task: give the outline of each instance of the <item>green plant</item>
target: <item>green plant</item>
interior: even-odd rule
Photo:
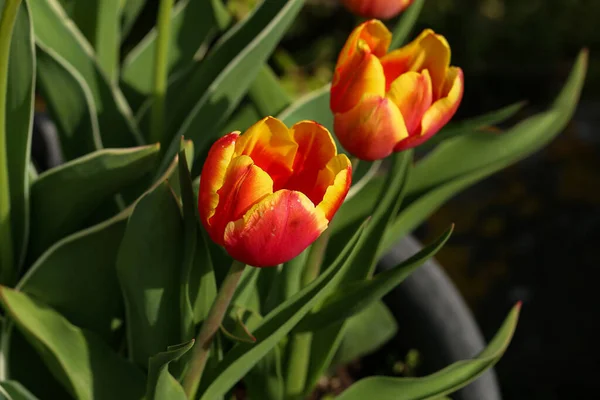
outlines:
[[[229,131],[246,129],[262,116],[277,115],[289,126],[303,119],[315,120],[332,130],[333,116],[329,108],[329,86],[293,102],[266,62],[302,7],[302,0],[264,0],[243,20],[235,24],[220,1],[161,1],[157,26],[119,62],[119,46],[144,5],[144,0],[0,0],[0,302],[4,310],[0,343],[0,393],[8,399],[55,398],[100,399],[186,399],[183,387],[197,334],[209,314],[233,259],[208,239],[196,216],[198,175],[211,143]],[[320,376],[348,351],[358,357],[381,343],[339,345],[366,314],[395,331],[395,321],[386,318],[381,298],[442,247],[452,230],[389,272],[374,274],[378,259],[446,200],[474,183],[538,150],[563,129],[574,111],[584,79],[587,55],[582,52],[563,91],[550,108],[497,135],[481,131],[515,113],[515,106],[471,120],[450,124],[434,137],[437,145],[425,159],[414,160],[411,150],[393,155],[390,168],[378,169],[380,163],[361,163],[354,173],[355,186],[322,239],[295,259],[271,269],[245,268],[221,327],[215,335],[195,398],[207,400],[230,397],[237,382],[243,382],[248,397],[260,399],[300,398],[311,392]],[[358,382],[338,398],[352,400],[376,392],[381,399],[439,398],[469,383],[498,360],[507,347],[517,322],[517,305],[486,350],[473,360],[461,361],[431,376],[408,379],[373,377]],[[30,159],[34,92],[40,92],[58,129],[65,164],[37,175]],[[417,0],[395,27],[394,48],[405,42],[424,2]]]

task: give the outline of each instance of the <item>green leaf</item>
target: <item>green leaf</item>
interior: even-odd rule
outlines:
[[[28,167],[30,160],[30,153],[33,107],[33,97],[35,82],[35,59],[32,27],[30,21],[27,3],[23,2],[19,8],[16,18],[10,50],[6,101],[6,152],[9,187],[12,236],[15,264],[20,264],[23,260],[25,253],[28,234],[29,218],[29,190]],[[0,1],[0,9],[2,9],[4,1]]]
[[[171,15],[168,59],[167,66],[169,75],[176,74],[192,63],[195,55],[203,44],[207,45],[212,36],[229,23],[230,18],[220,0],[185,0],[176,4]],[[157,31],[154,27],[137,46],[128,54],[123,63],[122,82],[135,92],[138,97],[146,98],[152,93],[153,68],[148,67],[154,65]]]
[[[0,291],[0,301],[7,313],[19,329],[42,357],[52,372],[73,397],[80,399],[119,399],[128,400],[142,398],[144,391],[144,376],[138,369],[112,351],[105,343],[92,333],[81,329],[73,325],[53,309],[21,292],[2,287]]]
[[[379,300],[406,279],[410,274],[438,252],[449,238],[454,227],[450,227],[440,238],[394,268],[378,274],[373,279],[360,281],[353,284],[340,287],[319,310],[309,315],[296,326],[294,332],[311,331],[316,331],[336,322],[341,321],[363,310],[370,305]]]
[[[261,115],[256,107],[253,103],[249,102],[247,103],[243,103],[239,105],[236,111],[229,120],[224,126],[221,130],[222,135],[235,131],[245,132],[246,130],[256,122],[261,119]]]
[[[515,330],[521,305],[517,304],[512,310],[496,335],[485,349],[475,358],[471,360],[459,361],[440,371],[431,375],[419,378],[368,377],[357,382],[339,396],[337,400],[362,400],[377,392],[377,398],[381,400],[411,400],[435,398],[455,391],[465,386],[495,364],[504,353],[509,344]]]
[[[341,343],[334,357],[333,364],[339,365],[344,364],[368,354],[372,353],[381,347],[396,335],[398,328],[396,320],[384,303],[380,301],[376,301],[363,310],[349,318],[347,324]]]
[[[122,0],[121,23],[121,39],[123,40],[127,37],[140,13],[142,12],[146,3],[146,0]]]
[[[408,38],[412,31],[417,21],[426,0],[415,0],[411,6],[403,13],[393,30],[392,35],[392,41],[390,45],[390,51],[398,48],[405,44],[408,40]]]
[[[253,333],[257,340],[255,344],[240,343],[227,353],[216,369],[202,381],[201,400],[207,400],[214,399],[225,394],[232,387],[263,357],[277,345],[304,316],[319,302],[325,297],[341,277],[353,260],[357,249],[364,238],[363,229],[359,229],[342,252],[334,264],[323,273],[314,281],[288,300],[269,313]]]
[[[37,400],[37,398],[33,395],[23,386],[18,382],[9,380],[7,381],[0,382],[0,399],[3,395],[6,400]]]
[[[36,43],[43,45],[47,49],[51,49],[77,71],[90,88],[97,114],[101,134],[103,142],[106,147],[129,147],[144,143],[130,109],[118,88],[112,84],[100,67],[89,44],[64,12],[57,0],[30,0],[29,4],[33,21]],[[62,88],[56,85],[51,89],[60,92]]]
[[[158,144],[128,149],[110,149],[98,151],[41,174],[31,187],[31,231],[29,255],[32,261],[53,243],[80,228],[82,224],[102,202],[118,192],[122,188],[134,182],[155,166],[159,149]]]
[[[291,104],[292,100],[290,96],[281,85],[279,79],[268,65],[263,65],[254,81],[249,89],[249,95],[257,109],[262,116],[276,115]]]
[[[285,398],[284,391],[285,389],[282,368],[282,359],[280,346],[275,346],[272,350],[267,353],[247,374],[244,378],[245,385],[248,392],[249,398],[253,399],[270,400],[279,400]]]
[[[149,358],[166,348],[169,344],[178,342],[180,337],[180,314],[176,311],[180,306],[180,282],[183,247],[183,224],[178,203],[167,183],[164,182],[148,193],[138,202],[129,220],[117,259],[117,272],[125,301],[128,346],[131,359],[141,366],[146,366]]]
[[[179,359],[193,347],[194,342],[193,338],[191,341],[177,345],[169,347],[167,351],[159,353],[149,359],[148,376],[148,381],[146,396],[147,400],[186,400],[187,398],[181,386],[169,372],[168,368],[170,363]]]
[[[551,108],[547,111],[534,115],[501,134],[492,134],[480,132],[472,132],[445,142],[439,146],[413,169],[407,188],[407,202],[386,234],[382,251],[388,249],[393,245],[395,238],[412,230],[449,198],[476,182],[530,155],[543,147],[562,131],[572,116],[579,98],[585,75],[588,56],[586,51],[582,51],[565,86]]]
[[[119,248],[131,209],[131,207],[113,218],[107,221],[69,236],[52,246],[29,270],[15,288],[43,302],[57,311],[75,325],[93,331],[109,343],[115,338],[112,325],[115,320],[123,320],[123,306],[120,287],[116,274],[115,265]]]
[[[118,75],[118,71],[120,44],[120,27],[118,22],[120,17],[122,0],[86,0],[84,1],[75,1],[72,15],[73,21],[95,50],[95,54],[99,64],[103,71],[111,82],[115,82]]]
[[[433,147],[441,142],[463,134],[478,130],[484,128],[489,127],[502,122],[512,117],[522,110],[526,103],[522,101],[507,106],[502,108],[464,121],[452,122],[447,125],[439,132],[422,145],[421,147]]]
[[[103,148],[93,97],[89,88],[79,73],[68,63],[52,50],[38,44],[37,49],[38,79],[38,86],[47,104],[52,120],[56,125],[62,152],[67,161],[74,159]],[[54,90],[59,86],[61,90]]]
[[[303,0],[271,0],[262,2],[247,19],[230,30],[202,62],[199,68],[192,68],[190,73],[179,80],[179,84],[169,86],[167,104],[173,106],[168,111],[169,118],[167,125],[170,132],[177,133],[166,153],[168,157],[176,153],[179,137],[183,136],[194,141],[197,156],[204,153],[207,148],[218,136],[220,127],[234,110],[254,80],[260,69],[295,18],[303,5]]]

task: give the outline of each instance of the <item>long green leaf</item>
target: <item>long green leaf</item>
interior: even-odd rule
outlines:
[[[6,112],[6,152],[11,210],[11,223],[15,264],[22,263],[25,253],[28,234],[29,218],[29,190],[28,167],[30,160],[30,153],[33,107],[33,95],[35,84],[35,59],[33,33],[27,3],[22,2],[16,17],[10,53],[8,75]],[[4,1],[0,1],[0,8],[2,8]]]
[[[547,111],[534,115],[501,134],[492,134],[480,132],[472,132],[445,142],[415,167],[407,187],[407,204],[400,212],[386,234],[382,251],[390,248],[396,237],[410,231],[420,224],[423,220],[448,199],[470,185],[526,157],[542,148],[562,131],[572,116],[579,98],[585,77],[588,56],[586,51],[581,51],[567,82],[551,108]]]
[[[120,26],[119,21],[120,17],[122,0],[87,0],[83,1],[75,1],[73,12],[73,20],[82,33],[92,45],[95,50],[96,57],[100,66],[110,81],[115,82],[118,75],[118,71],[120,44]]]
[[[56,124],[63,157],[68,161],[103,148],[93,97],[89,88],[79,73],[68,63],[52,50],[38,44],[37,49],[38,79],[40,90],[47,103],[52,120]],[[61,90],[54,90],[59,86]]]
[[[224,358],[218,365],[215,371],[202,382],[201,400],[211,400],[223,395],[238,381],[264,356],[275,347],[310,310],[329,293],[330,289],[337,283],[355,256],[358,245],[364,238],[363,229],[359,229],[334,264],[309,285],[267,315],[260,325],[253,333],[257,340],[254,345],[243,343],[237,344]]]
[[[378,349],[395,336],[398,330],[398,325],[395,318],[383,302],[376,301],[363,310],[354,315],[348,319],[342,340],[333,360],[333,364],[338,365],[344,364],[371,353]]]
[[[146,4],[146,0],[123,0],[121,15],[121,40],[124,40],[130,32],[136,20]]]
[[[47,48],[51,49],[73,67],[79,73],[90,89],[98,116],[100,130],[104,145],[108,147],[128,147],[142,144],[143,140],[137,126],[130,109],[118,88],[112,84],[99,65],[94,55],[93,49],[64,12],[57,0],[29,0],[33,22],[36,42]],[[55,86],[52,90],[61,91],[61,86]]]
[[[277,77],[271,68],[267,65],[263,65],[249,89],[249,96],[262,116],[275,115],[279,113],[291,104],[292,98],[281,85]]]
[[[311,331],[316,331],[336,322],[341,321],[361,311],[384,296],[406,279],[410,274],[438,252],[449,238],[454,227],[451,227],[437,240],[394,268],[376,275],[373,279],[360,281],[352,285],[340,287],[320,309],[304,318],[295,328],[294,332]]]
[[[146,366],[150,357],[162,351],[171,344],[179,342],[180,336],[180,316],[177,311],[180,306],[180,282],[183,245],[183,224],[178,203],[167,183],[164,182],[145,195],[137,204],[130,218],[119,252],[116,265],[118,277],[121,285],[125,302],[127,336],[130,358],[141,366]]]
[[[53,243],[80,228],[83,223],[102,202],[117,193],[121,189],[134,182],[155,166],[158,155],[158,144],[130,149],[115,149],[101,150],[41,174],[31,187],[31,232],[29,257],[31,261]]]
[[[0,399],[2,395],[8,400],[37,400],[37,398],[33,395],[23,386],[19,382],[18,381],[6,381],[0,382]]]
[[[167,66],[170,75],[175,74],[191,64],[195,55],[201,46],[211,39],[213,35],[229,23],[230,18],[220,0],[186,0],[177,3],[172,13],[170,27],[169,48]],[[123,83],[136,92],[136,95],[145,98],[151,94],[153,81],[152,76],[155,53],[157,31],[155,27],[127,56],[123,63],[122,79]]]
[[[504,353],[509,344],[515,330],[521,305],[517,304],[511,311],[499,331],[487,347],[474,359],[457,362],[442,370],[426,377],[416,378],[370,377],[357,382],[339,396],[337,400],[362,400],[371,396],[376,393],[379,400],[416,400],[437,398],[453,392],[465,386],[495,364]]]
[[[72,323],[80,327],[93,331],[109,343],[114,337],[112,323],[116,320],[123,320],[123,304],[115,267],[117,255],[131,209],[131,208],[107,221],[67,237],[54,245],[35,263],[15,288],[32,296],[58,311]]]
[[[6,312],[48,365],[55,376],[76,399],[120,399],[127,400],[142,398],[144,391],[144,376],[138,369],[112,351],[105,343],[92,333],[83,330],[73,325],[57,312],[35,299],[21,292],[2,287],[0,291],[0,300]]]
[[[411,6],[402,14],[392,33],[392,41],[390,46],[390,50],[398,48],[405,44],[415,25],[426,0],[415,0]]]
[[[169,367],[170,363],[179,359],[193,347],[194,342],[193,338],[191,341],[177,345],[169,347],[167,351],[161,352],[150,358],[148,370],[148,380],[146,396],[147,400],[186,400],[187,398],[182,387],[169,372]]]
[[[177,132],[167,152],[168,157],[176,153],[180,135],[193,140],[195,145],[197,156],[204,153],[210,143],[215,140],[220,132],[219,127],[226,121],[246,92],[261,68],[302,7],[303,0],[269,0],[262,2],[248,18],[229,31],[215,48],[205,59],[198,68],[193,69],[179,84],[169,88],[167,104],[172,105],[167,124],[171,133]]]

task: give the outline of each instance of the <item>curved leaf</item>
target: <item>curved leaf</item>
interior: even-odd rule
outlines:
[[[166,154],[170,157],[176,153],[179,137],[183,136],[194,141],[197,156],[203,154],[209,144],[217,138],[220,127],[234,110],[253,81],[264,63],[301,9],[303,0],[270,0],[262,2],[246,20],[238,24],[228,32],[202,62],[199,68],[194,68],[174,85],[169,86],[167,103],[173,107],[168,110],[169,119],[167,125],[171,134],[177,132]]]
[[[35,84],[35,61],[33,34],[27,3],[22,2],[17,13],[10,50],[6,100],[6,154],[9,186],[11,223],[14,259],[17,266],[22,262],[25,254],[28,233],[29,219],[29,190],[28,167],[30,160],[30,153],[33,112],[33,96]],[[4,1],[0,1],[0,8],[3,8]]]
[[[262,116],[276,115],[284,109],[289,106],[292,101],[291,97],[281,85],[279,80],[271,68],[267,65],[263,65],[249,89],[248,95]]]
[[[192,63],[194,56],[202,45],[206,43],[215,33],[229,23],[230,18],[220,0],[186,0],[176,4],[172,12],[170,25],[169,48],[167,64],[169,75],[179,72],[185,67]],[[157,33],[154,27],[126,57],[123,63],[122,78],[123,83],[136,92],[137,97],[146,98],[152,93],[153,71]]]
[[[0,395],[5,396],[6,400],[37,400],[37,398],[29,392],[26,388],[16,381],[11,381],[9,380],[7,381],[0,382]]]
[[[131,207],[113,218],[107,221],[67,237],[54,245],[33,265],[15,288],[43,302],[57,311],[75,325],[93,331],[110,343],[114,336],[112,324],[116,319],[123,320],[123,303],[115,266],[117,255],[131,209]]]
[[[139,15],[142,11],[146,3],[146,0],[122,0],[121,23],[121,39],[122,41],[126,38],[134,24]]]
[[[425,0],[415,0],[412,4],[402,15],[393,30],[392,35],[392,41],[390,45],[390,50],[398,48],[405,44],[415,25],[425,2]]]
[[[457,362],[442,370],[426,377],[416,378],[369,377],[357,382],[339,396],[337,400],[362,400],[369,397],[376,392],[378,400],[416,400],[437,398],[453,392],[465,386],[495,364],[504,353],[509,344],[515,330],[520,309],[520,302],[511,311],[499,331],[487,347],[474,359]]]
[[[148,381],[146,396],[147,400],[188,400],[182,387],[169,372],[169,364],[179,359],[193,347],[194,342],[193,338],[191,341],[177,345],[168,347],[168,350],[157,354],[149,359],[148,376]]]
[[[101,203],[152,169],[156,164],[159,149],[158,145],[153,145],[128,149],[110,149],[98,151],[87,156],[75,160],[41,174],[31,187],[31,232],[29,256],[31,261],[53,243],[80,228],[82,224]]]
[[[2,287],[0,291],[0,300],[6,312],[44,360],[52,372],[73,397],[80,399],[117,399],[129,400],[142,398],[144,391],[144,376],[138,369],[115,353],[102,341],[96,336],[71,324],[62,316],[51,308],[21,292]]]
[[[167,183],[163,182],[140,199],[130,218],[120,248],[117,260],[117,272],[125,301],[127,338],[130,357],[140,366],[147,366],[149,358],[163,350],[171,343],[178,343],[180,336],[180,314],[176,311],[180,306],[180,282],[183,246],[183,225],[178,203]]]
[[[93,50],[81,33],[70,20],[56,0],[29,0],[33,22],[36,42],[52,50],[61,57],[77,71],[89,87],[94,100],[94,105],[96,109],[103,143],[107,147],[129,147],[142,144],[143,140],[130,110],[122,94],[117,87],[113,86],[96,61]],[[51,89],[60,92],[61,87],[56,85]]]
[[[68,63],[52,50],[38,44],[37,49],[38,76],[39,88],[47,104],[52,120],[56,124],[60,143],[63,155],[67,161],[74,159],[103,148],[93,97],[89,88],[79,73]],[[54,90],[59,86],[61,90]]]

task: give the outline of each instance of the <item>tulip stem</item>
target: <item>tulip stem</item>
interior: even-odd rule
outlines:
[[[161,0],[160,2],[157,23],[157,35],[154,61],[153,82],[153,100],[151,109],[150,143],[159,143],[164,146],[165,124],[165,102],[168,72],[168,57],[171,16],[174,0]]]
[[[307,373],[310,361],[312,338],[312,334],[308,332],[293,335],[290,341],[288,354],[289,358],[286,380],[286,398],[291,399],[302,399],[306,388]],[[322,234],[313,244],[309,251],[301,283],[303,287],[308,285],[319,276],[326,251],[331,232],[328,228]]]
[[[4,284],[8,284],[12,281],[15,268],[14,261],[11,219],[11,210],[10,187],[8,165],[8,150],[7,146],[6,115],[7,88],[10,50],[13,31],[19,7],[21,0],[5,0],[0,22],[0,283]]]
[[[192,354],[190,364],[183,380],[183,387],[188,399],[195,399],[200,382],[208,357],[212,341],[222,322],[238,284],[246,264],[234,260],[219,290],[206,319],[203,323],[192,350]]]

